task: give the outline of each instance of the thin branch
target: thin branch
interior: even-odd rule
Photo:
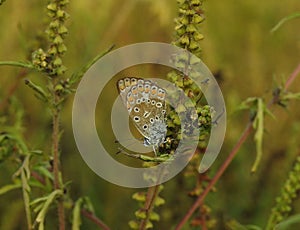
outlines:
[[[146,229],[147,223],[149,219],[150,215],[154,205],[156,197],[157,197],[159,190],[159,186],[161,185],[155,185],[157,186],[149,187],[148,190],[147,195],[144,207],[143,209],[146,213],[146,218],[142,220],[141,221],[139,228],[139,230],[143,230]]]
[[[105,223],[92,213],[85,209],[82,209],[81,212],[82,215],[89,219],[93,222],[99,227],[102,229],[106,230],[110,230],[110,229]]]
[[[298,65],[292,73],[289,78],[286,82],[284,89],[287,90],[290,86],[292,83],[300,73],[300,62]]]
[[[41,183],[41,184],[45,185],[46,183],[45,179],[39,174],[35,171],[31,171],[31,176]]]
[[[249,122],[246,127],[240,138],[234,147],[229,154],[227,158],[221,166],[215,175],[201,195],[200,195],[192,206],[176,227],[175,230],[180,230],[189,219],[196,210],[202,203],[204,200],[206,196],[214,186],[225,171],[231,162],[238,152],[238,151],[249,135],[253,130],[252,126],[252,122]],[[286,82],[285,86],[285,90],[287,90],[295,79],[300,73],[300,62],[299,64],[290,76]],[[268,107],[270,107],[270,106],[275,103],[270,103]],[[274,102],[273,98],[271,102]]]
[[[222,165],[203,192],[197,199],[195,202],[177,226],[176,226],[175,230],[177,230],[181,229],[191,216],[202,203],[206,196],[214,186],[219,179],[227,168],[233,159],[236,155],[241,146],[245,141],[246,140],[253,129],[252,127],[252,123],[248,123],[248,124],[242,135],[239,140],[234,147],[227,158]]]
[[[54,103],[54,107],[52,110],[52,120],[53,124],[52,133],[52,145],[53,165],[54,183],[54,187],[57,191],[62,189],[61,181],[60,160],[59,146],[60,132],[60,128],[59,124],[60,120],[60,112],[57,103],[60,99],[59,95],[54,91],[53,93]],[[59,222],[59,230],[65,230],[65,220],[64,207],[63,198],[59,198],[57,206]],[[56,85],[55,81],[53,85]]]

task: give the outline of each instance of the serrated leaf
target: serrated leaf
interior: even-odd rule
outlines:
[[[17,189],[22,187],[21,183],[17,183],[13,184],[5,185],[4,186],[0,188],[0,195],[2,195],[12,190]]]

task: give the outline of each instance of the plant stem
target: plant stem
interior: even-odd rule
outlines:
[[[300,73],[300,62],[298,65],[292,73],[289,78],[286,82],[284,89],[287,90],[291,84]]]
[[[192,206],[176,227],[175,230],[180,230],[196,210],[202,203],[206,196],[217,182],[219,179],[223,174],[233,159],[236,155],[241,146],[245,141],[253,130],[252,126],[252,122],[249,122],[246,127],[239,140],[234,147],[223,164],[221,166],[211,181],[201,195],[200,195]],[[299,63],[286,82],[284,89],[286,90],[289,88],[292,83],[300,73],[300,63]],[[274,105],[274,100],[272,99],[268,106],[269,108],[273,103]]]
[[[57,189],[62,189],[61,181],[60,160],[59,151],[60,129],[59,125],[60,119],[60,110],[58,106],[57,105],[60,98],[57,94],[53,88],[53,97],[54,103],[52,112],[53,120],[52,141],[53,164],[54,184],[54,188]],[[65,219],[64,208],[63,199],[59,198],[57,207],[59,222],[59,230],[65,230]],[[54,88],[56,84],[56,79],[53,80],[54,84]]]
[[[93,222],[99,227],[105,230],[109,230],[111,229],[96,216],[92,213],[84,209],[81,210],[82,215],[89,219]]]
[[[188,211],[186,214],[176,227],[175,230],[180,230],[183,226],[202,203],[206,196],[210,191],[222,175],[236,155],[241,146],[245,141],[251,132],[253,128],[252,127],[252,123],[248,123],[247,127],[246,128],[238,141],[218,171],[212,179],[201,195],[200,195],[192,206]]]
[[[141,221],[139,228],[139,230],[143,230],[146,229],[147,223],[149,219],[151,212],[155,202],[155,200],[158,194],[159,188],[160,185],[155,185],[157,186],[149,187],[148,190],[145,204],[143,209],[146,211],[146,218],[142,220]]]

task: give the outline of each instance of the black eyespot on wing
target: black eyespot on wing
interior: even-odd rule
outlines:
[[[135,122],[139,122],[140,121],[140,117],[138,116],[134,116],[134,118],[133,118]]]

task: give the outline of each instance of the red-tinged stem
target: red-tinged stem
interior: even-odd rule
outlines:
[[[111,229],[96,216],[92,213],[84,209],[81,210],[82,215],[89,219],[93,222],[99,227],[104,230],[109,230]]]
[[[236,155],[241,146],[245,141],[253,130],[252,126],[252,122],[249,122],[246,128],[242,134],[239,140],[232,150],[211,181],[203,192],[197,199],[190,209],[188,211],[186,214],[176,227],[175,230],[180,230],[196,210],[202,203],[207,195],[219,179],[223,174],[233,159]],[[300,63],[299,63],[286,82],[284,89],[286,90],[289,88],[292,83],[300,73]],[[269,107],[274,103],[269,103],[268,106]]]
[[[197,199],[195,202],[180,222],[176,227],[175,230],[177,230],[181,229],[191,216],[202,203],[206,196],[210,191],[222,175],[236,155],[241,146],[245,141],[251,132],[252,130],[252,123],[249,123],[239,140],[232,150],[229,155],[220,168],[203,192]]]
[[[286,82],[284,89],[287,90],[292,83],[295,79],[300,73],[300,62],[298,65],[292,73],[289,78]]]

